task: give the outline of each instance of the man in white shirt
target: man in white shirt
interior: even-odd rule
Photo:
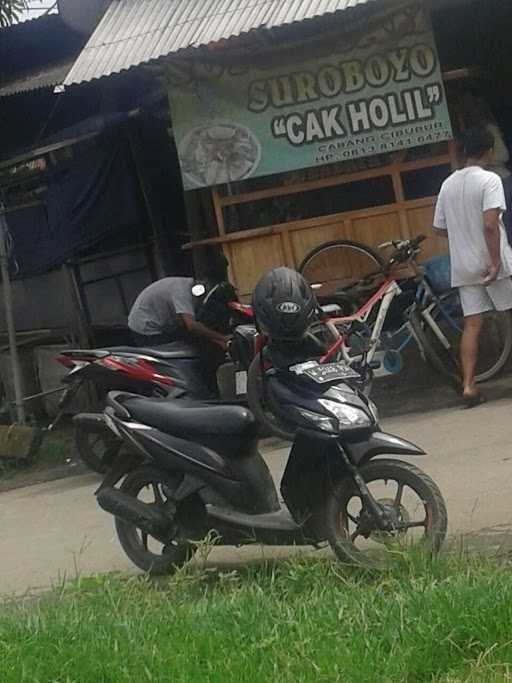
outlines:
[[[501,178],[496,174],[485,169],[493,154],[494,139],[490,130],[477,128],[467,131],[465,138],[465,153],[467,160],[466,167],[455,172],[443,183],[438,199],[434,219],[434,231],[448,237],[451,261],[452,286],[458,287],[464,316],[464,329],[461,344],[461,359],[463,374],[463,397],[466,407],[474,407],[485,400],[475,387],[474,374],[478,350],[478,342],[484,313],[494,309],[500,311],[512,309],[512,252],[508,244],[501,216],[506,209],[504,192]]]

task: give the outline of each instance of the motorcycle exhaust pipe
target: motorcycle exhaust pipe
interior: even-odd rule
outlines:
[[[164,543],[168,542],[171,524],[171,520],[163,512],[152,505],[147,504],[115,488],[107,487],[100,490],[97,494],[97,500],[101,508],[107,512],[124,521],[131,523],[142,531],[151,535]]]

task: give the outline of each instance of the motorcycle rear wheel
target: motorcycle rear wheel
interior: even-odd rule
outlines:
[[[131,523],[115,517],[115,526],[119,541],[125,553],[136,566],[151,575],[163,575],[170,574],[191,559],[196,549],[186,536],[185,523],[187,528],[201,520],[204,509],[199,499],[192,497],[179,504],[174,517],[177,534],[169,538],[168,544],[163,544],[139,529]],[[121,491],[135,498],[142,498],[144,502],[164,507],[180,484],[180,477],[171,475],[150,467],[141,467],[129,473],[120,487]],[[195,538],[199,538],[201,533],[198,527],[197,536],[192,532]],[[181,532],[185,532],[183,539]],[[152,496],[153,500],[147,500]]]
[[[366,512],[359,493],[351,479],[342,479],[335,484],[327,499],[324,510],[327,539],[337,558],[342,562],[368,569],[383,569],[399,557],[403,556],[403,551],[412,548],[411,537],[407,538],[409,531],[423,529],[423,533],[415,539],[422,550],[434,554],[440,550],[447,532],[447,511],[441,492],[432,479],[417,467],[403,461],[385,459],[372,461],[360,468],[360,472],[373,495],[383,505],[387,505],[396,511],[396,518],[399,525],[396,531],[386,532],[378,530],[370,514]],[[382,482],[388,485],[390,481],[396,483],[396,490],[385,493],[382,486],[379,494],[374,488],[375,482]],[[417,499],[417,503],[407,508],[404,503],[404,491],[410,489]],[[363,538],[362,548],[356,541]],[[412,497],[407,493],[407,503]],[[383,553],[382,546],[386,549]]]
[[[80,458],[90,469],[100,474],[105,474],[113,462],[121,447],[122,443],[106,426],[102,430],[93,431],[77,426],[75,433],[75,445]]]

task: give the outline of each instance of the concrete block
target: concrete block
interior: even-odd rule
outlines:
[[[42,433],[39,429],[23,425],[13,424],[8,426],[0,425],[0,458],[15,459],[25,459],[34,457],[40,445],[41,441]]]
[[[19,352],[20,368],[22,380],[23,392],[24,396],[34,395],[40,391],[38,379],[34,367],[34,358],[32,349],[25,349],[21,348]],[[14,406],[15,397],[11,355],[8,351],[0,355],[0,375],[11,419],[14,422],[16,418]],[[26,405],[26,411],[28,415],[32,415],[38,419],[44,419],[44,409],[40,400],[35,400]]]

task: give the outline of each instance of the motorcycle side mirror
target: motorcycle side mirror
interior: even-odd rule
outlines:
[[[206,292],[206,287],[202,284],[194,284],[192,288],[192,295],[195,297],[199,297],[203,296]]]

